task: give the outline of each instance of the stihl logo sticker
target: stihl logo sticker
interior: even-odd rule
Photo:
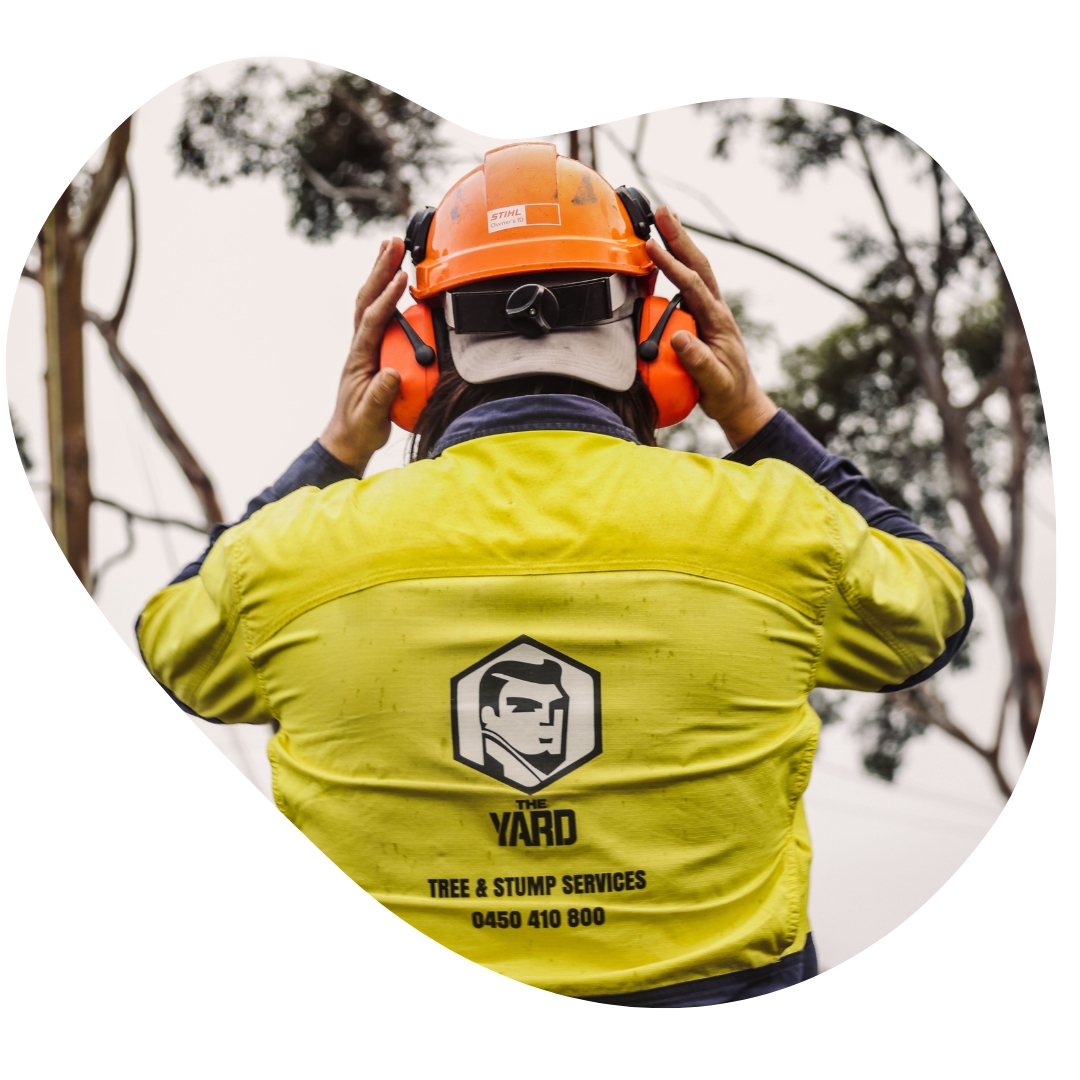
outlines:
[[[451,712],[455,760],[524,792],[538,791],[601,753],[600,673],[526,636],[522,636],[489,655],[451,679]]]
[[[488,233],[529,225],[561,225],[561,216],[559,203],[540,203],[536,204],[520,204],[487,211]]]

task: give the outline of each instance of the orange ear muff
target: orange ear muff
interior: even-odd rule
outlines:
[[[380,355],[380,368],[392,368],[400,374],[401,381],[398,395],[391,409],[391,418],[396,425],[411,433],[419,416],[438,381],[439,373],[436,351],[435,334],[431,310],[426,304],[415,304],[402,313],[398,312],[388,326],[383,338]]]
[[[696,324],[692,316],[678,307],[680,296],[668,301],[658,296],[648,296],[639,301],[641,307],[638,316],[638,368],[658,408],[658,427],[667,427],[676,424],[687,417],[699,399],[700,389],[680,363],[670,341],[672,335],[681,329],[696,335]]]

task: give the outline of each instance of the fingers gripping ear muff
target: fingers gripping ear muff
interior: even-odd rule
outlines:
[[[672,335],[682,329],[696,336],[696,324],[691,315],[678,307],[682,297],[678,295],[669,302],[658,296],[640,297],[635,306],[635,318],[638,346],[638,369],[658,408],[658,427],[668,427],[686,418],[699,400],[700,389],[681,364],[671,344]]]
[[[411,433],[420,414],[437,383],[439,375],[436,348],[436,339],[431,310],[425,303],[410,306],[404,313],[396,312],[383,337],[380,355],[380,368],[392,368],[399,373],[401,380],[399,391],[391,410],[391,418],[396,425]]]

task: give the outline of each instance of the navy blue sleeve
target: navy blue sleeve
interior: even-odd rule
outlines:
[[[242,517],[229,525],[219,523],[210,533],[208,545],[198,558],[183,568],[169,584],[176,584],[197,575],[204,561],[217,539],[229,528],[247,519],[263,507],[282,498],[303,487],[314,486],[321,489],[344,479],[358,479],[357,474],[328,451],[316,440],[290,465],[278,480],[250,501]]]
[[[850,460],[830,453],[800,424],[784,410],[779,410],[775,416],[745,444],[726,458],[746,466],[767,458],[783,460],[797,467],[845,503],[857,510],[871,527],[898,537],[926,543],[960,569],[958,562],[945,547],[922,530],[901,511],[886,501],[872,484]],[[879,692],[889,692],[907,688],[928,679],[951,661],[967,636],[973,617],[973,606],[969,590],[965,587],[964,600],[965,622],[959,630],[947,639],[944,652],[930,665],[901,684],[886,686]]]
[[[303,487],[312,486],[324,488],[343,479],[358,479],[357,474],[328,451],[316,440],[289,466],[279,479],[250,501],[243,515],[236,523],[216,525],[209,535],[209,543],[197,559],[186,565],[168,584],[177,584],[196,576],[214,544],[227,529],[247,519],[263,507]],[[193,716],[200,716],[177,698],[169,688],[159,683],[177,705],[184,711]],[[213,723],[223,723],[215,718],[199,717]],[[135,627],[137,641],[141,615]]]

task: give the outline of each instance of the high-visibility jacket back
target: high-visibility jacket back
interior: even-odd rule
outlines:
[[[290,494],[222,535],[196,577],[159,592],[142,615],[139,644],[154,675],[195,711],[230,722],[279,721],[270,746],[276,804],[299,828],[358,883],[421,931],[477,962],[536,986],[573,995],[617,994],[758,967],[804,947],[810,847],[802,806],[820,724],[806,698],[815,685],[871,690],[899,683],[930,665],[964,622],[962,574],[928,545],[882,533],[795,467],[771,459],[749,467],[577,431],[527,431],[473,439],[398,471]]]

